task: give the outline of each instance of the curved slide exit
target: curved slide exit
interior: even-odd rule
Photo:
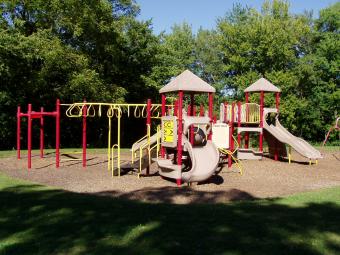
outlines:
[[[219,161],[219,152],[213,142],[208,140],[206,146],[193,147],[185,136],[184,144],[184,148],[188,151],[192,164],[191,169],[188,171],[182,173],[182,180],[186,182],[198,182],[203,181],[209,178],[215,171],[218,165]]]
[[[271,113],[277,113],[277,109],[269,108],[264,108],[264,119],[263,124],[264,122],[263,128],[266,130],[278,140],[283,143],[289,145],[301,155],[307,158],[316,160],[322,158],[322,156],[320,152],[307,142],[301,138],[295,136],[282,126],[278,119],[278,116],[276,116],[275,123],[275,125],[271,124],[268,124],[266,120],[267,115]]]
[[[189,171],[184,172],[183,173],[179,165],[175,164],[169,159],[158,159],[157,162],[160,169],[160,174],[163,176],[176,179],[181,178],[185,182],[200,182],[205,180],[209,178],[215,171],[218,166],[219,160],[219,152],[216,146],[211,141],[207,141],[207,143],[203,146],[197,146],[193,147],[185,135],[183,137],[184,150],[187,151],[189,156],[191,160],[191,167]]]

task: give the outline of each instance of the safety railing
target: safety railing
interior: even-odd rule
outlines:
[[[258,104],[254,103],[245,103],[240,106],[240,122],[243,123],[255,124],[260,122],[260,107]],[[221,104],[220,114],[222,114],[224,118],[222,118],[224,122],[228,122],[233,121],[234,122],[238,122],[239,110],[239,106],[238,104],[234,104],[234,106],[229,104],[227,105]],[[234,119],[232,120],[232,116],[234,116]],[[232,114],[233,112],[234,110],[234,114]]]
[[[157,159],[160,149],[160,140],[161,134],[159,124],[157,127],[156,138],[156,142],[154,146],[151,146],[151,134],[150,125],[147,125],[147,134],[134,143],[132,147],[131,154],[131,163],[134,164],[136,160],[136,154],[139,150],[139,156],[138,161],[139,159],[138,175],[138,179],[140,176],[142,171],[143,157],[143,153],[145,149],[147,153],[148,166],[152,165],[151,164],[151,158],[152,152],[155,148],[156,150]]]

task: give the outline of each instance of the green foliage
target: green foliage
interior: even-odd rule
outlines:
[[[2,142],[0,148],[11,148],[14,140],[15,120],[15,105],[25,105],[31,103],[36,106],[49,104],[52,109],[56,98],[60,98],[62,102],[68,102],[81,101],[85,98],[90,101],[122,102],[135,99],[142,101],[147,97],[156,93],[152,90],[146,91],[141,98],[136,92],[145,86],[142,76],[149,72],[153,64],[154,52],[157,47],[158,39],[152,33],[149,22],[139,22],[135,18],[139,11],[138,7],[133,1],[125,0],[77,1],[73,0],[61,1],[52,0],[44,1],[39,0],[29,1],[3,1],[0,5],[0,81],[1,85],[0,94],[0,138]],[[70,134],[76,130],[68,130]]]
[[[192,66],[195,60],[194,54],[194,50],[195,38],[192,32],[192,28],[188,24],[184,23],[181,25],[173,25],[171,34],[165,34],[163,33],[159,35],[160,44],[158,47],[158,51],[155,57],[156,61],[152,69],[151,73],[143,77],[148,87],[152,87],[158,90],[159,89],[170,81],[171,78],[176,76],[180,73],[186,69],[191,69]]]
[[[101,0],[97,1],[55,0],[34,0],[30,1],[14,0],[5,0],[0,3],[0,130],[1,148],[12,148],[14,143],[15,117],[15,105],[26,105],[29,101],[35,105],[52,105],[58,96],[63,102],[82,101],[85,97],[88,101],[143,102],[150,97],[155,101],[159,100],[158,89],[184,70],[189,69],[215,87],[217,91],[215,99],[216,105],[226,100],[244,100],[243,89],[263,76],[282,89],[280,116],[284,125],[295,134],[314,141],[323,141],[325,133],[339,115],[340,95],[339,85],[340,47],[339,29],[340,3],[336,3],[320,11],[319,18],[313,19],[311,13],[296,15],[290,13],[288,1],[282,0],[264,1],[261,11],[238,4],[224,16],[217,19],[216,29],[208,30],[200,29],[195,35],[190,25],[186,23],[174,25],[171,32],[154,35],[151,28],[151,21],[138,21],[139,6],[132,0]],[[273,96],[266,96],[266,106],[272,106],[274,102]],[[70,128],[67,132],[62,132],[68,142],[74,129]],[[202,95],[197,101],[204,104],[207,100]],[[258,102],[258,96],[251,94],[251,101]],[[338,137],[331,137],[334,141]]]

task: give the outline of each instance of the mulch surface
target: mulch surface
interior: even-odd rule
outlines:
[[[81,161],[62,162],[60,168],[56,169],[54,163],[55,157],[51,154],[42,159],[37,156],[32,157],[32,169],[27,171],[27,157],[18,160],[14,157],[0,159],[0,172],[12,177],[23,179],[75,192],[117,197],[141,201],[183,204],[190,203],[221,203],[231,201],[278,197],[296,193],[340,185],[340,151],[335,152],[323,152],[324,158],[319,160],[318,164],[309,165],[307,160],[297,155],[293,154],[294,161],[290,165],[285,161],[275,161],[269,158],[251,161],[252,160],[242,161],[244,175],[240,175],[235,164],[230,169],[225,165],[219,173],[204,183],[193,185],[189,187],[184,183],[180,189],[175,183],[161,178],[157,172],[157,164],[153,164],[150,171],[150,175],[137,178],[136,172],[130,171],[120,177],[111,177],[111,173],[107,168],[107,160],[105,155],[88,154],[87,168],[82,167]],[[127,161],[129,156],[127,153],[123,156]]]

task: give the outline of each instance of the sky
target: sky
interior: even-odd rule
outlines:
[[[253,7],[260,10],[263,0],[182,0],[135,0],[142,10],[138,18],[140,20],[147,20],[152,19],[152,25],[154,33],[158,34],[163,31],[167,32],[171,32],[171,27],[175,24],[179,24],[185,21],[191,25],[195,33],[201,27],[204,29],[210,29],[215,28],[217,18],[225,15],[225,13],[231,10],[234,3],[240,3],[245,6]],[[291,13],[302,13],[306,10],[313,10],[314,17],[318,17],[319,10],[329,6],[330,5],[337,2],[337,0],[290,0],[290,9]]]

